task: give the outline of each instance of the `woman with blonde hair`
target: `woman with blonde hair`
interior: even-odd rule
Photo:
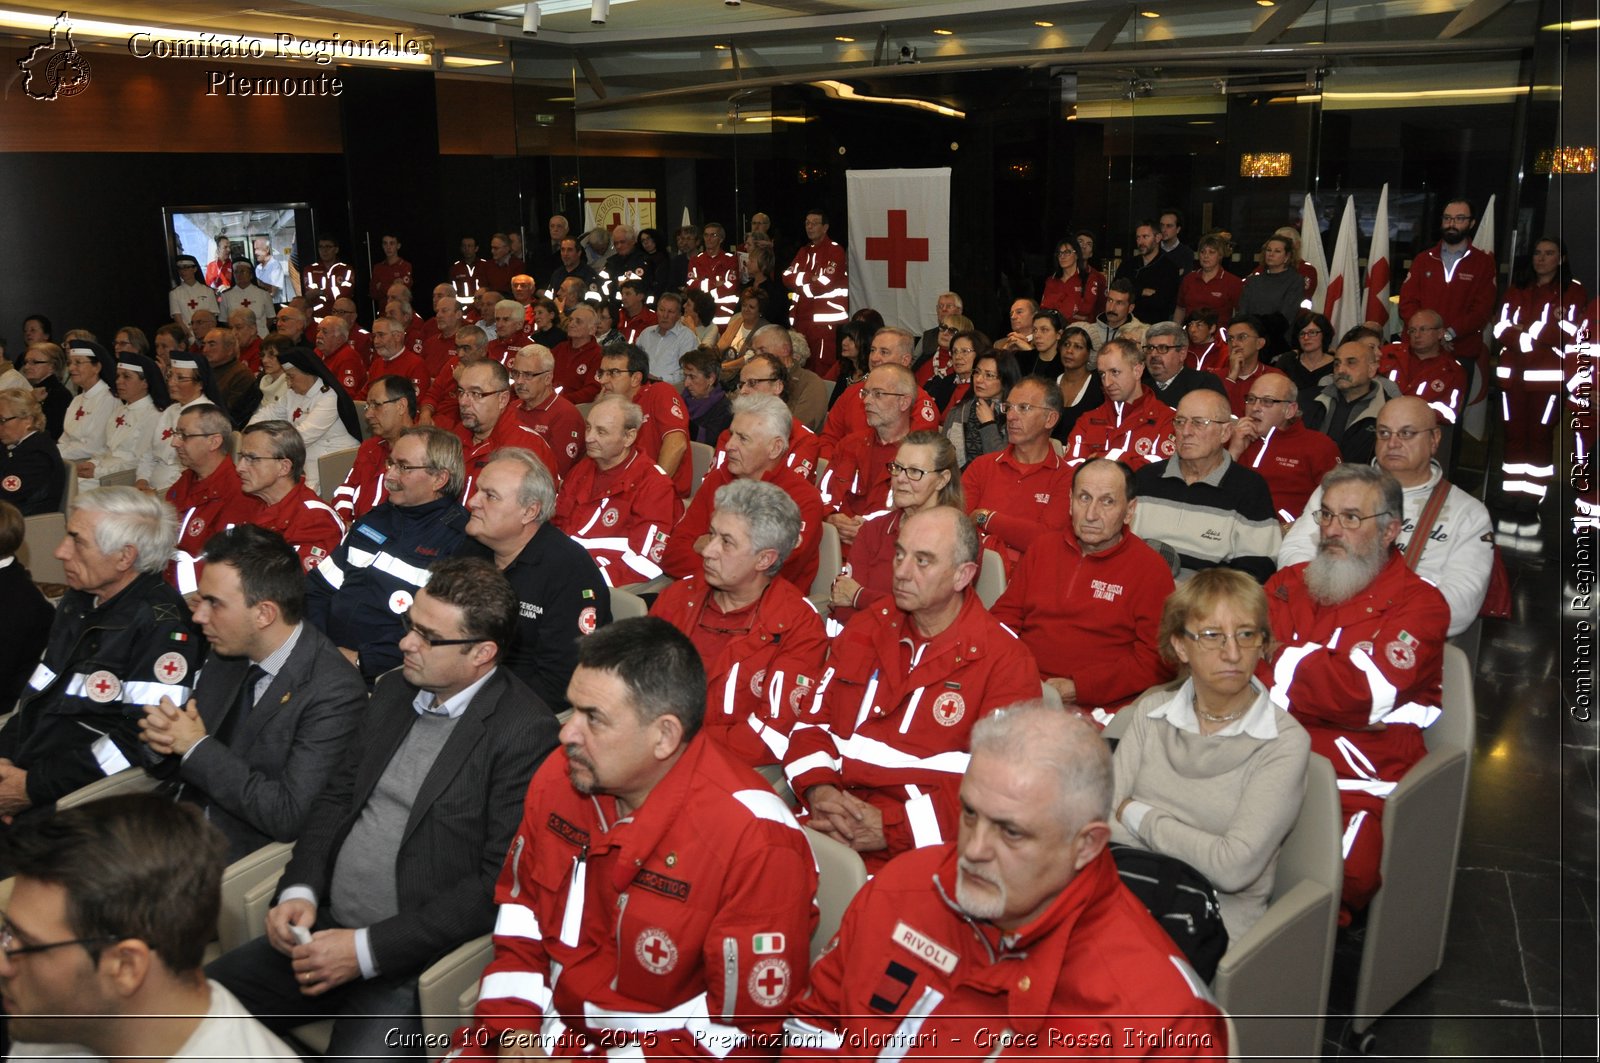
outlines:
[[[45,431],[47,423],[42,405],[31,391],[20,389],[0,390],[0,458],[0,501],[10,502],[25,516],[59,511],[66,482],[66,468],[55,441]]]
[[[1159,649],[1186,678],[1175,692],[1158,687],[1121,712],[1134,714],[1115,752],[1112,840],[1175,857],[1199,871],[1215,887],[1230,940],[1239,940],[1264,913],[1270,900],[1279,850],[1299,815],[1311,743],[1302,725],[1273,703],[1254,671],[1271,650],[1267,599],[1261,586],[1246,574],[1218,567],[1199,573],[1168,596],[1159,630]]]

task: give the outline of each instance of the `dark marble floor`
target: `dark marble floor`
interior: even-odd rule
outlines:
[[[1504,551],[1516,601],[1513,621],[1486,621],[1476,668],[1477,738],[1444,967],[1374,1025],[1374,1058],[1597,1058],[1597,845],[1600,841],[1600,813],[1597,809],[1597,721],[1576,722],[1564,708],[1561,691],[1564,558],[1570,557],[1571,540],[1552,497],[1544,512],[1542,540]],[[1337,955],[1325,1059],[1356,1057],[1347,1014],[1359,959],[1359,942],[1345,936]]]

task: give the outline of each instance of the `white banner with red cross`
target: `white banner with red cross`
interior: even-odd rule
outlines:
[[[657,198],[655,189],[586,188],[583,195],[585,232],[598,227],[609,231],[617,225],[629,225],[635,232],[648,227],[655,227]]]
[[[935,325],[937,297],[949,288],[950,168],[847,171],[850,297],[850,311],[869,306],[879,311],[887,324],[903,326],[918,334]]]

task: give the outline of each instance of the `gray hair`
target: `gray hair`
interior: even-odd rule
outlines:
[[[613,393],[608,393],[600,396],[591,406],[589,413],[591,420],[595,411],[603,406],[620,406],[624,429],[630,431],[638,431],[642,425],[644,416],[641,407],[621,396]]]
[[[69,508],[68,516],[81,511],[101,514],[95,530],[95,544],[102,553],[112,554],[127,546],[133,546],[137,556],[136,567],[141,573],[154,574],[161,572],[169,560],[176,546],[179,532],[177,514],[171,504],[156,496],[147,494],[132,487],[101,487],[81,493]]]
[[[458,436],[451,432],[430,426],[415,426],[402,431],[396,440],[411,437],[420,438],[424,442],[427,465],[430,472],[447,472],[448,479],[441,491],[441,496],[455,498],[461,495],[465,482],[465,463],[463,447]]]
[[[772,566],[762,573],[769,577],[775,577],[798,543],[801,529],[801,518],[798,506],[780,487],[759,480],[738,479],[719,487],[714,497],[714,508],[718,512],[743,518],[747,523],[752,546],[756,552],[771,549],[777,553]]]
[[[793,425],[793,415],[783,400],[774,395],[762,394],[752,394],[739,397],[732,404],[733,415],[749,414],[759,418],[765,431],[770,435],[781,439],[788,445]]]
[[[306,459],[306,451],[304,441],[297,428],[289,422],[281,420],[264,420],[247,426],[242,435],[261,434],[268,436],[272,440],[273,458],[290,460],[291,464],[290,480],[298,481],[302,476]]]
[[[1381,467],[1356,463],[1341,463],[1326,473],[1320,485],[1324,500],[1331,489],[1343,483],[1356,483],[1376,488],[1379,494],[1381,511],[1389,517],[1379,526],[1386,531],[1389,526],[1401,523],[1404,517],[1404,500],[1402,487],[1393,475]]]
[[[774,336],[783,347],[788,349],[792,354],[794,347],[793,337],[799,335],[781,325],[773,324],[767,324],[756,330],[751,339],[752,346],[764,336]]]
[[[523,305],[512,299],[502,299],[495,303],[494,308],[495,312],[498,313],[503,311],[521,316],[525,313]]]
[[[1131,366],[1142,368],[1146,363],[1146,355],[1140,345],[1128,339],[1121,337],[1115,337],[1105,342],[1099,349],[1097,358],[1103,358],[1107,352],[1115,352],[1120,354],[1128,361]]]
[[[812,353],[807,339],[802,333],[791,329],[788,333],[791,350],[791,362],[793,368],[803,367],[808,361]]]
[[[1162,321],[1150,325],[1145,334],[1146,342],[1160,338],[1169,338],[1178,342],[1181,348],[1187,348],[1187,338],[1184,327],[1170,321]]]
[[[517,503],[523,507],[538,506],[540,522],[547,522],[554,514],[556,502],[556,488],[550,471],[541,459],[526,448],[508,447],[494,451],[484,466],[507,460],[521,466],[523,475],[517,494]]]
[[[347,339],[350,334],[350,326],[344,319],[333,313],[330,313],[319,321],[318,326],[319,336],[322,331],[332,330]]]
[[[554,360],[552,350],[541,344],[531,343],[519,349],[517,355],[527,354],[531,357],[537,372],[546,372],[554,369]]]
[[[1113,790],[1112,758],[1108,746],[1095,728],[1082,716],[1037,700],[1019,703],[992,711],[972,725],[971,752],[975,756],[981,752],[999,757],[1006,763],[1031,765],[1049,771],[1057,785],[1057,805],[1071,835],[1091,821],[1110,819]]]
[[[208,402],[200,403],[183,410],[179,416],[180,422],[183,417],[193,416],[202,432],[220,436],[222,440],[221,453],[225,455],[231,455],[234,447],[233,433],[234,429],[230,415],[223,408]]]

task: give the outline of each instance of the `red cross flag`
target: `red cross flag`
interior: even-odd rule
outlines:
[[[950,168],[848,171],[850,310],[868,307],[878,310],[889,324],[903,326],[919,334],[934,325],[937,297],[949,288]]]

